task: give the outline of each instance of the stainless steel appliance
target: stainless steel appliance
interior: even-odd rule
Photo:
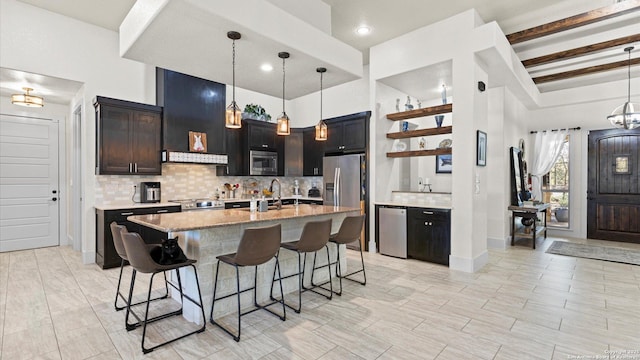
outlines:
[[[352,154],[354,155],[330,156],[323,158],[323,180],[325,189],[323,196],[324,205],[329,205],[361,208],[361,201],[364,201],[365,197],[366,172],[365,171],[365,154]]]
[[[250,150],[250,175],[254,176],[261,175],[272,176],[276,176],[278,171],[277,165],[278,163],[278,156],[277,152],[273,151],[260,151]]]
[[[379,251],[382,254],[402,258],[407,258],[407,210],[403,208],[379,207],[378,212]]]
[[[161,198],[161,187],[160,182],[141,182],[140,187],[140,201],[143,203],[153,203],[160,202]]]
[[[171,202],[179,203],[181,206],[181,211],[203,210],[207,209],[212,210],[221,210],[225,209],[225,205],[223,201],[219,200],[203,199],[180,199],[178,200],[168,200]]]

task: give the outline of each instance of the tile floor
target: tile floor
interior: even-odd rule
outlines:
[[[114,311],[112,303],[119,269],[103,271],[95,265],[82,265],[79,253],[65,246],[0,254],[0,359],[392,359],[554,359],[599,358],[640,359],[640,266],[552,255],[543,252],[554,239],[548,239],[535,250],[523,245],[500,250],[490,250],[490,263],[476,274],[451,271],[446,267],[412,260],[401,260],[375,254],[365,254],[368,282],[366,286],[347,282],[344,295],[330,301],[310,293],[303,296],[303,310],[300,315],[289,311],[286,323],[265,312],[257,312],[243,318],[242,340],[237,343],[219,329],[209,325],[204,333],[194,335],[145,355],[140,350],[141,329],[128,332],[124,329],[124,313]],[[186,326],[180,317],[156,323],[150,334],[156,338]],[[350,264],[355,264],[356,253],[349,250]],[[618,244],[627,247],[640,249],[640,245]]]

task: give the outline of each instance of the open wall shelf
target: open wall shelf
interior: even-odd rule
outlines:
[[[402,139],[415,137],[436,135],[447,134],[452,134],[452,126],[445,126],[438,128],[432,128],[413,130],[400,132],[388,133],[385,137],[392,139]]]
[[[405,157],[429,156],[452,154],[452,148],[436,148],[438,149],[422,150],[409,151],[393,152],[388,152],[386,156],[392,158]]]
[[[434,115],[452,112],[453,104],[449,103],[450,104],[446,104],[429,107],[401,112],[388,114],[386,116],[388,120],[395,121],[403,120]]]

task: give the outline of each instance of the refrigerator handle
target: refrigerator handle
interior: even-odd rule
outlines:
[[[341,206],[340,202],[340,198],[341,194],[340,195],[341,189],[341,172],[339,166],[336,170],[335,189],[336,189],[334,193],[335,195],[335,200],[334,202],[335,206]]]

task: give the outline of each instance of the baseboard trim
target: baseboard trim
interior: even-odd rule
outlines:
[[[506,249],[510,243],[510,238],[508,237],[505,239],[487,237],[487,247],[491,249]]]
[[[461,258],[450,254],[449,263],[449,269],[456,270],[471,273],[475,273],[483,267],[488,263],[488,251],[484,250],[481,254],[472,259],[470,258]]]
[[[95,263],[95,259],[96,253],[94,252],[83,252],[82,255],[82,260],[83,264],[90,264]]]

